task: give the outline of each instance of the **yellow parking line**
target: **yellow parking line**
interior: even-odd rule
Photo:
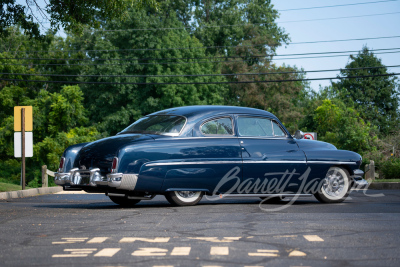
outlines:
[[[131,254],[134,256],[165,256],[168,251],[168,249],[156,248],[138,248],[140,249],[135,251]]]
[[[211,255],[229,255],[229,247],[211,247],[210,254]]]
[[[174,247],[174,248],[171,253],[170,255],[175,256],[186,256],[190,254],[191,247]]]
[[[311,242],[323,242],[324,240],[320,237],[317,235],[303,235],[305,239]]]
[[[88,239],[87,237],[83,237],[81,238],[61,238],[62,240],[66,240],[64,241],[57,241],[51,243],[53,244],[70,244],[79,242],[83,242]]]
[[[86,249],[64,249],[65,252],[70,252],[70,254],[56,254],[52,255],[53,258],[70,257],[86,257],[90,254],[97,250],[98,249],[93,249],[90,248]]]
[[[148,238],[130,237],[126,237],[124,238],[123,238],[118,242],[123,243],[131,243],[136,241],[140,241],[154,243],[165,243],[169,241],[170,239],[170,237],[164,237]]]
[[[242,237],[223,237],[221,240],[216,237],[188,237],[188,239],[192,239],[196,240],[212,242],[219,243],[227,243],[239,240]]]
[[[268,250],[258,249],[256,253],[248,253],[248,256],[256,256],[273,257],[277,257],[279,256],[278,252],[280,251],[276,250]]]
[[[297,256],[306,256],[306,253],[296,250],[295,250],[291,252],[290,252],[288,256],[290,257]]]
[[[118,252],[122,249],[119,248],[107,248],[103,249],[94,255],[94,257],[112,257]]]
[[[108,237],[95,237],[93,238],[86,243],[101,243],[108,239]]]

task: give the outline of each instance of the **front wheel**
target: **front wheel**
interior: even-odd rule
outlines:
[[[140,200],[136,199],[129,199],[125,197],[122,197],[108,196],[114,203],[124,207],[131,207],[140,202]]]
[[[342,202],[346,199],[350,192],[350,176],[347,170],[339,167],[331,167],[328,171],[322,183],[320,190],[314,195],[320,202],[327,203],[338,203]]]
[[[169,203],[175,206],[190,206],[195,205],[202,199],[203,193],[204,192],[196,191],[171,191],[173,192],[168,192],[164,195]]]

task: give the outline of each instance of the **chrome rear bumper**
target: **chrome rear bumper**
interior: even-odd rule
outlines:
[[[66,173],[55,173],[55,177],[54,180],[57,185],[68,186],[88,186],[95,187],[99,185],[111,187],[116,189],[133,190],[135,188],[138,176],[137,174],[110,173],[105,176],[101,176],[100,169],[96,168],[89,170],[82,170],[75,168]]]

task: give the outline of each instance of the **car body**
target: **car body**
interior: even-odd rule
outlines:
[[[114,136],[87,143],[79,144],[68,147],[61,158],[60,167],[55,176],[55,183],[63,186],[65,190],[84,190],[88,192],[104,192],[115,202],[122,205],[134,204],[141,200],[150,199],[156,195],[165,195],[170,202],[177,205],[189,205],[196,204],[202,195],[271,197],[275,196],[314,195],[320,200],[326,202],[334,202],[343,201],[354,183],[364,183],[361,179],[363,172],[359,169],[362,158],[355,152],[339,150],[334,146],[324,142],[294,138],[274,114],[266,111],[252,108],[225,106],[188,106],[168,109],[145,116]],[[334,188],[342,190],[332,199],[325,193],[328,199],[320,199],[323,188],[332,193]]]

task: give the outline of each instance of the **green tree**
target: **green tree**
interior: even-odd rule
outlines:
[[[14,158],[13,138],[14,132],[14,121],[13,114],[14,106],[22,105],[33,106],[33,114],[34,122],[33,126],[34,148],[34,158],[27,158],[27,180],[31,186],[36,186],[40,180],[40,166],[47,164],[49,169],[56,170],[60,156],[66,147],[73,144],[84,142],[92,141],[98,138],[99,134],[94,126],[87,127],[88,120],[82,103],[83,99],[83,94],[78,86],[64,86],[59,93],[50,93],[43,89],[34,97],[29,97],[29,89],[12,85],[4,87],[0,91],[0,108],[1,112],[0,129],[0,178],[11,180],[18,184],[20,176],[19,167],[20,160]]]
[[[24,31],[32,37],[44,37],[39,31],[40,18],[50,20],[52,30],[59,30],[61,27],[68,31],[72,31],[78,33],[82,33],[84,26],[87,25],[94,28],[100,28],[100,20],[107,20],[119,18],[124,19],[127,15],[128,8],[136,8],[140,9],[144,7],[148,7],[157,8],[158,4],[156,0],[109,0],[105,1],[91,0],[67,0],[61,1],[49,0],[44,8],[35,1],[32,2],[26,1],[26,5],[20,4],[15,0],[2,0],[0,10],[0,34],[7,34],[6,28],[13,25],[20,25]],[[38,10],[37,15],[34,16],[33,9]]]
[[[222,104],[227,85],[205,84],[209,82],[226,81],[223,77],[198,76],[184,77],[152,77],[152,75],[213,74],[220,74],[220,68],[206,59],[195,59],[206,57],[205,49],[197,49],[203,45],[185,30],[157,30],[157,28],[178,28],[183,26],[173,12],[167,16],[163,13],[140,10],[141,11],[131,11],[128,19],[124,21],[107,22],[104,26],[117,31],[113,32],[85,32],[82,37],[75,36],[75,44],[79,44],[86,49],[105,50],[109,51],[98,51],[94,54],[89,52],[89,57],[107,59],[100,61],[95,61],[97,65],[85,66],[80,74],[89,75],[100,75],[96,77],[80,77],[79,81],[86,81],[98,82],[101,84],[83,84],[82,88],[85,96],[85,104],[91,115],[91,121],[98,124],[99,130],[113,135],[140,117],[156,111],[177,106],[207,104]],[[155,31],[127,31],[123,29],[136,29],[155,28]],[[124,76],[126,77],[101,77],[106,74]],[[140,75],[140,77],[127,77],[127,75]],[[196,49],[174,49],[175,48],[189,48],[196,47]],[[139,50],[148,48],[153,50]],[[125,84],[127,83],[141,83],[139,84]],[[170,83],[184,83],[182,84],[168,84]]]
[[[387,68],[382,64],[381,59],[377,58],[366,46],[355,56],[351,56],[351,62],[345,66],[347,67],[341,70],[341,77],[345,77],[332,85],[337,92],[338,96],[345,101],[351,100],[363,119],[378,127],[381,133],[385,135],[394,130],[398,130],[400,117],[399,110],[399,86],[394,75],[389,75]],[[388,76],[350,78],[346,77],[369,76],[372,75],[386,75]],[[367,67],[382,67],[380,68],[369,68]],[[353,69],[355,68],[366,68],[368,69]]]
[[[317,132],[319,140],[331,143],[339,149],[351,150],[362,154],[375,149],[377,137],[376,135],[377,129],[361,118],[359,113],[355,109],[350,107],[339,99],[324,99],[316,102],[316,108],[309,112],[300,125],[303,130]]]

